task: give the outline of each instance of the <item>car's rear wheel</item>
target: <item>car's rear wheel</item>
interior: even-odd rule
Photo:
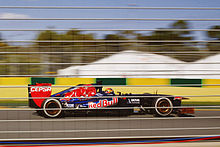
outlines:
[[[160,117],[168,116],[172,113],[173,109],[173,105],[170,99],[169,99],[165,97],[160,97],[162,98],[157,98],[154,102],[153,100],[153,105],[155,108],[154,107],[153,112],[154,116],[162,116]]]
[[[48,99],[44,102],[43,106],[43,110],[42,113],[44,117],[49,118],[58,118],[63,116],[62,105],[59,100],[55,99]]]

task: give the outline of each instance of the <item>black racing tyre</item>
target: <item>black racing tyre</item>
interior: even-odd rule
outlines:
[[[43,110],[39,113],[42,113],[42,117],[43,116],[47,118],[59,118],[63,116],[62,104],[61,104],[59,100],[55,99],[48,99],[44,102],[43,106]]]
[[[173,109],[173,105],[170,99],[169,99],[165,97],[160,97],[162,98],[158,98],[153,101],[153,107],[155,107],[153,110],[153,115],[156,116],[163,117],[168,116],[172,113]],[[161,107],[165,107],[166,108],[161,108]]]

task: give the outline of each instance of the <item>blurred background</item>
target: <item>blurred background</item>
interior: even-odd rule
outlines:
[[[0,125],[0,141],[11,140],[30,140],[37,139],[41,141],[50,138],[52,140],[93,138],[136,138],[140,137],[147,138],[154,138],[170,136],[174,137],[185,136],[189,137],[214,136],[219,135],[220,80],[220,0],[186,0],[182,1],[172,0],[154,0],[150,1],[136,0],[61,0],[15,0],[5,1],[1,0],[0,5]],[[141,93],[162,94],[186,97],[190,99],[182,101],[182,107],[195,107],[195,117],[178,117],[154,118],[150,115],[114,116],[87,116],[83,115],[66,117],[61,119],[46,119],[36,114],[34,109],[28,108],[28,84],[45,83],[52,83],[52,94],[78,84],[95,83],[102,80],[104,88],[113,87],[115,92],[130,93]]]
[[[219,19],[220,13],[218,0],[207,2],[203,0],[177,2],[173,0],[163,1],[164,0],[148,1],[133,0],[107,1],[95,0],[92,4],[89,0],[81,1],[54,1],[26,0],[17,1],[12,0],[9,2],[2,0],[0,10],[0,58],[0,72],[1,76],[14,75],[14,76],[25,75],[68,75],[74,77],[82,77],[88,74],[92,76],[115,77],[138,77],[195,78],[218,78],[219,70],[219,64],[216,63],[212,64],[213,61],[217,62],[220,60],[218,56],[220,49],[220,28]],[[132,62],[133,64],[123,64]],[[105,58],[107,60],[99,60]]]

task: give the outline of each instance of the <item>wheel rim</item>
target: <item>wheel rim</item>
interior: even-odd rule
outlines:
[[[54,99],[50,100],[49,100],[45,103],[44,107],[44,111],[47,116],[52,117],[56,117],[61,113],[61,109],[62,107],[58,100]],[[51,109],[56,109],[54,110],[49,110]]]
[[[59,108],[59,106],[56,102],[52,101],[51,101],[46,104],[46,108]],[[57,114],[60,110],[46,110],[48,114],[53,115]]]
[[[171,108],[167,108],[166,107],[170,107],[171,106],[169,102],[165,99],[161,100],[160,100],[157,105],[157,107],[165,107],[165,108],[158,108],[158,111],[163,114],[166,114],[170,112],[171,110]]]
[[[173,109],[173,105],[171,101],[167,98],[165,97],[164,97],[157,99],[157,100],[155,104],[155,110],[157,114],[158,115],[163,116],[167,116],[171,113]]]

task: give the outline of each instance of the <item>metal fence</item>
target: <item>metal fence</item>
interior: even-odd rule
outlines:
[[[149,64],[151,66],[168,64],[172,65],[200,65],[219,66],[220,61],[200,62],[195,61],[219,53],[219,40],[179,40],[143,39],[134,38],[120,39],[99,39],[95,38],[91,39],[80,38],[69,40],[61,40],[51,39],[39,40],[35,39],[25,40],[18,38],[15,40],[0,40],[5,45],[1,46],[0,57],[1,57],[0,66],[0,77],[85,77],[116,77],[119,75],[107,74],[103,75],[97,74],[78,74],[60,75],[56,73],[58,69],[66,68],[73,65],[77,66],[92,65],[141,65]],[[176,117],[154,118],[150,116],[138,115],[123,117],[115,116],[79,115],[58,119],[45,119],[36,115],[35,111],[40,109],[32,109],[24,105],[19,106],[19,99],[27,99],[27,97],[21,97],[1,97],[0,99],[6,101],[0,110],[0,141],[25,140],[66,140],[73,139],[77,140],[86,139],[111,139],[134,138],[155,138],[159,137],[163,138],[172,137],[202,136],[219,135],[220,123],[219,107],[218,102],[211,106],[207,105],[190,105],[172,108],[196,108],[197,114],[193,117]],[[136,78],[142,77],[149,78],[157,76],[174,76],[180,78],[184,76],[211,76],[220,77],[219,69],[180,69],[180,73],[175,73],[177,69],[141,69],[137,70],[133,69],[98,69],[91,69],[94,71],[114,71],[127,72],[126,77],[130,76]],[[127,62],[103,62],[99,63],[93,62],[125,50],[135,50],[143,52],[149,52],[153,54],[165,55],[186,61],[187,62],[141,62],[137,63]],[[172,21],[220,21],[218,18],[142,18],[135,17],[129,18],[64,18],[54,18],[0,18],[0,21],[64,21],[65,24],[69,21]],[[186,7],[78,7],[68,6],[64,7],[58,6],[0,6],[0,9],[44,9],[48,10],[55,9],[59,11],[63,9],[98,9],[106,9],[113,10],[117,9],[136,10],[172,10],[219,11],[220,8]],[[135,31],[139,32],[160,31],[160,35],[166,32],[185,32],[189,31],[196,32],[219,32],[220,29],[177,29],[173,28],[163,29],[113,29],[109,28],[103,29],[83,29],[81,28],[76,31],[100,32],[103,31]],[[36,33],[49,31],[54,32],[58,32],[69,31],[69,29],[24,29],[11,28],[13,29],[0,29],[1,32],[29,32]],[[170,87],[170,85],[148,85],[109,85],[109,87],[121,87],[125,88],[132,87],[140,88],[159,87]],[[8,89],[13,92],[20,88],[27,91],[28,86],[1,85],[0,89]],[[198,97],[219,98],[220,93],[214,93],[203,95],[179,95],[177,96]],[[180,84],[174,86],[219,86],[219,84]],[[127,109],[124,107],[118,107],[116,108],[102,108],[105,109]],[[62,88],[68,86],[51,86],[54,88]],[[14,100],[16,106],[10,107]],[[92,71],[88,69],[83,70],[89,73]],[[150,109],[155,109],[155,107],[147,107]],[[210,109],[203,110],[205,107]],[[137,71],[142,73],[136,73]]]

